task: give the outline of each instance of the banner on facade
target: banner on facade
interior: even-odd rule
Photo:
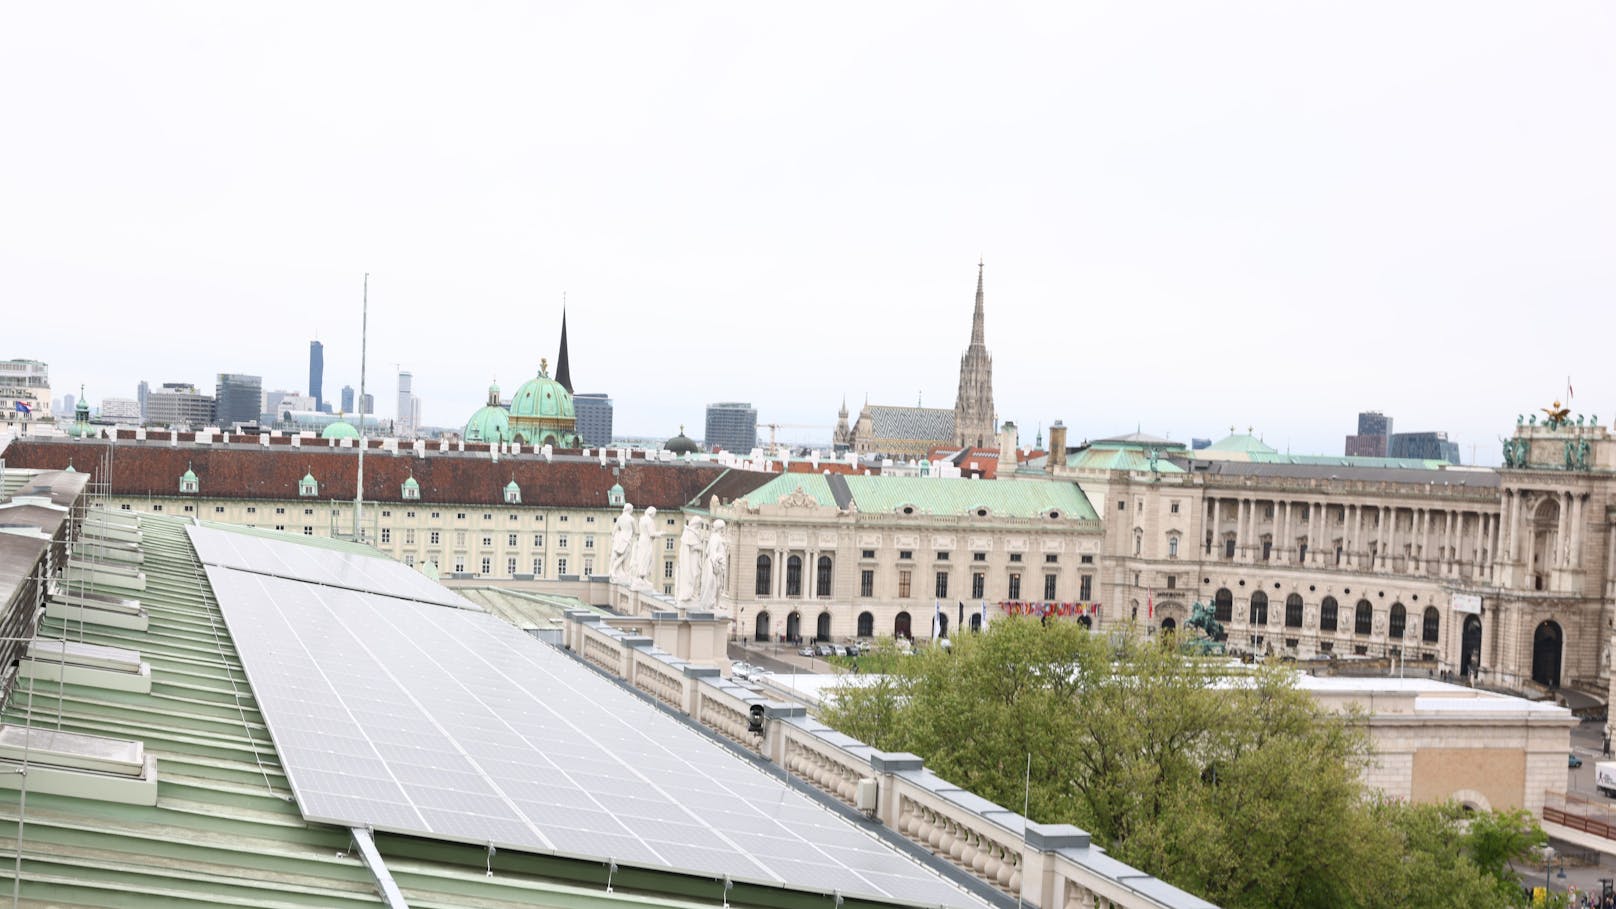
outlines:
[[[1452,610],[1458,612],[1481,615],[1482,600],[1481,595],[1471,594],[1453,593],[1451,597]]]

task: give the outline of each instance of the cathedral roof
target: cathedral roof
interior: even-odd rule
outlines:
[[[872,420],[871,439],[952,440],[955,433],[955,413],[954,409],[869,405],[864,410],[870,414]]]

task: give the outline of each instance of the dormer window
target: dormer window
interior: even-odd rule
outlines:
[[[195,494],[199,492],[199,481],[197,476],[189,466],[187,470],[180,479],[179,486],[179,491],[183,494]]]
[[[625,494],[623,489],[620,484],[615,484],[608,490],[608,504],[611,506],[621,506],[625,500]]]
[[[513,478],[507,485],[504,490],[504,500],[506,504],[520,504],[521,500],[521,495],[519,486]]]
[[[312,476],[312,474],[306,474],[299,484],[299,495],[303,497],[313,497],[318,496],[318,483]]]
[[[401,498],[405,500],[419,500],[420,496],[420,488],[418,483],[411,475],[401,486]]]

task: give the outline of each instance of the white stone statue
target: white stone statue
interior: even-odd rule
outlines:
[[[698,599],[701,609],[727,615],[729,611],[720,609],[719,600],[727,581],[729,542],[724,531],[725,522],[720,519],[714,521],[708,534]]]
[[[632,505],[625,502],[622,512],[614,521],[611,538],[612,542],[609,575],[612,582],[622,584],[629,583],[635,531],[635,523],[632,513]]]
[[[647,506],[639,520],[638,531],[634,546],[632,571],[633,585],[636,589],[648,591],[653,589],[652,578],[652,567],[655,562],[657,541],[661,534],[656,522],[656,510],[654,506]]]
[[[692,605],[699,593],[706,547],[706,521],[700,517],[692,517],[687,520],[681,535],[676,590],[676,602],[681,606]]]

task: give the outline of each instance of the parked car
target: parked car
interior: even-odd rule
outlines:
[[[813,646],[803,646],[797,650],[798,655],[808,657],[812,657],[816,655]]]
[[[841,652],[843,656],[850,657],[856,657],[861,652],[861,648],[859,646],[850,644],[843,647]]]
[[[815,645],[816,655],[822,657],[836,656],[839,653],[837,647],[833,644],[821,642]]]
[[[1583,765],[1583,760],[1573,753],[1568,753],[1568,767],[1572,769],[1578,768]]]

